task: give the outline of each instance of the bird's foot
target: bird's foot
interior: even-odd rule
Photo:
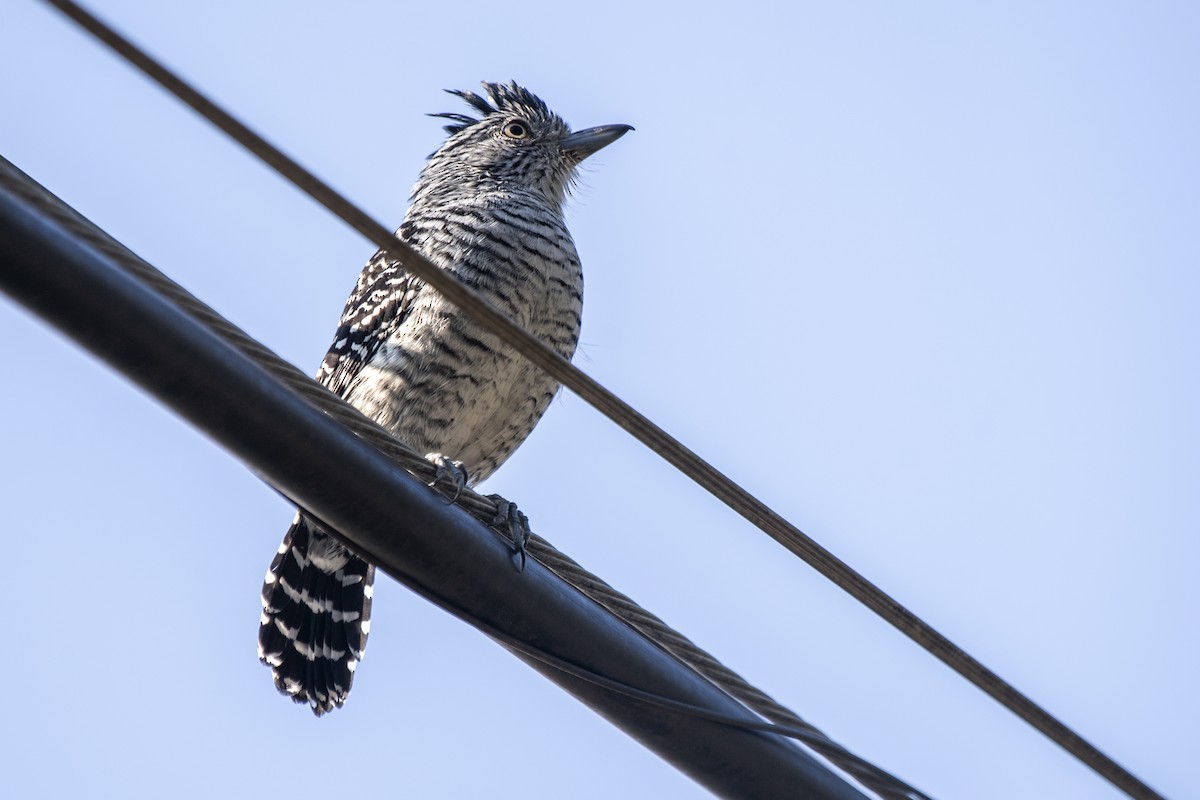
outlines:
[[[433,481],[429,485],[447,497],[451,503],[455,503],[468,483],[468,474],[464,464],[460,461],[453,460],[439,453],[430,453],[425,456],[427,460],[434,464],[436,468],[436,473]]]
[[[487,495],[497,506],[497,514],[489,525],[494,529],[506,535],[511,539],[515,553],[519,558],[519,569],[523,571],[526,561],[526,545],[532,534],[527,516],[517,508],[516,504],[510,502],[497,494]]]

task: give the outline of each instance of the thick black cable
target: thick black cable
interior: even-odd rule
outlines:
[[[310,510],[383,572],[414,588],[422,587],[474,613],[471,617],[618,681],[731,716],[757,722],[745,707],[584,598],[533,560],[523,572],[512,568],[512,547],[439,496],[347,428],[322,413],[196,319],[14,195],[0,189],[0,289],[125,375],[240,459],[298,505]],[[806,796],[828,800],[864,800],[859,791],[785,738],[742,730],[634,701],[517,653],[518,657],[719,796],[752,800]]]
[[[0,156],[0,190],[6,190],[61,227],[66,233],[103,254],[111,263],[150,287],[230,344],[307,401],[377,448],[380,452],[427,483],[436,479],[436,470],[430,462],[335,395],[271,351],[115,239]],[[886,800],[907,800],[921,794],[909,785],[850,751],[748,682],[651,613],[579,565],[536,533],[527,543],[529,555],[587,597],[758,714],[790,730],[805,732],[804,743],[835,766]],[[457,493],[456,502],[486,525],[495,519],[497,508],[492,500],[465,489]],[[478,618],[456,612],[454,605],[423,591],[423,596],[472,624]]]
[[[192,108],[403,265],[490,332],[537,365],[697,483],[918,644],[1131,797],[1141,800],[1161,800],[1161,796],[1085,739],[982,664],[740,486],[508,318],[447,272],[439,269],[370,216],[72,0],[45,0]]]

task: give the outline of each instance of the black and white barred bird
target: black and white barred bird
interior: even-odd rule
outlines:
[[[487,98],[465,91],[452,91],[481,115],[434,114],[450,120],[448,140],[430,157],[412,193],[410,207],[397,235],[442,268],[450,271],[567,359],[574,355],[580,330],[583,284],[579,258],[563,217],[563,204],[580,161],[632,129],[626,125],[607,125],[574,133],[543,101],[519,85],[484,83]],[[470,320],[385,253],[378,252],[369,260],[348,300],[333,343],[319,371],[318,380],[440,466],[472,485],[490,476],[531,432],[559,387],[557,383]],[[374,569],[301,512],[292,523],[264,581],[258,657],[270,667],[278,690],[320,715],[344,704],[368,636]]]

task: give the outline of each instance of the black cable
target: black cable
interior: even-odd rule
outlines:
[[[489,331],[530,360],[734,510],[953,669],[1131,797],[1141,800],[1161,800],[1161,796],[1070,728],[1050,714],[763,503],[601,385],[510,320],[449,273],[438,268],[355,205],[72,0],[45,0],[192,108],[380,248],[384,250]]]
[[[206,326],[11,192],[0,189],[0,289],[157,398],[333,528],[383,572],[411,585],[428,586],[486,622],[609,677],[736,718],[756,721],[745,707],[662,650],[580,598],[577,592],[534,561],[523,572],[512,568],[512,548],[360,438],[280,382]],[[720,797],[789,799],[799,794],[825,800],[863,800],[860,792],[789,740],[700,721],[619,696],[519,654],[525,662]]]
[[[432,464],[348,404],[258,342],[88,220],[0,156],[0,189],[9,192],[61,227],[65,233],[102,253],[111,263],[154,290],[282,382],[297,395],[377,448],[379,452],[429,484],[437,474]],[[529,555],[608,612],[759,715],[782,726],[780,730],[799,731],[808,747],[885,800],[910,800],[916,790],[875,765],[854,754],[755,687],[645,609],[591,573],[536,534],[528,542]],[[467,489],[455,501],[488,527],[495,516],[495,504]],[[426,584],[408,584],[423,596],[463,620],[493,630],[485,621],[436,595],[416,588]],[[527,657],[548,664],[547,659],[536,659],[532,652],[548,652],[525,642],[533,650]],[[289,502],[296,502],[275,486],[271,487]],[[606,678],[615,687],[629,685]],[[309,516],[318,517],[310,508]]]

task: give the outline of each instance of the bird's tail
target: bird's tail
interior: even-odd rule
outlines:
[[[271,668],[276,687],[296,702],[308,704],[317,716],[343,705],[350,690],[355,668],[362,657],[369,629],[374,568],[341,545],[313,521],[298,513],[272,562],[263,586],[259,638],[259,659]]]

